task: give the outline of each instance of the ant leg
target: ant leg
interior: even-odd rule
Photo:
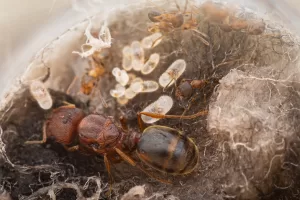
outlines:
[[[156,46],[156,44],[160,39],[161,41],[164,36],[162,34],[162,36],[158,38],[154,41],[153,40],[151,48],[154,48],[152,47]]]
[[[145,128],[144,122],[143,121],[141,117],[141,114],[139,113],[137,113],[139,127],[141,132],[143,132]]]
[[[70,91],[74,86],[75,82],[78,80],[78,76],[75,76],[68,88],[66,92],[66,94],[70,95]]]
[[[66,101],[62,101],[62,103],[66,105],[60,107],[72,108],[76,108],[75,104],[70,103]]]
[[[184,8],[184,12],[182,13],[185,13],[187,9],[188,4],[188,0],[186,0]]]
[[[46,123],[44,123],[43,128],[43,136],[42,140],[38,141],[26,141],[25,144],[41,144],[46,143],[47,139],[46,130]]]
[[[139,114],[141,115],[145,115],[153,118],[162,119],[170,118],[171,119],[190,119],[205,115],[209,114],[208,113],[208,111],[206,110],[202,111],[201,111],[195,114],[186,116],[178,115],[166,115],[157,113],[145,112],[140,112]]]
[[[124,129],[127,133],[128,130],[127,121],[125,117],[123,116],[121,116],[119,120],[121,124],[123,131]]]
[[[178,11],[182,11],[180,9],[180,7],[178,3],[177,0],[174,0],[176,7],[178,10]],[[186,1],[187,3],[187,0]]]
[[[207,46],[210,46],[209,42],[202,37],[201,36],[197,36],[201,41],[203,43]],[[197,33],[201,34],[202,35],[204,34],[199,31],[194,29],[191,29]]]
[[[109,177],[109,182],[110,186],[109,191],[109,195],[110,195],[112,190],[113,178],[111,174],[111,170],[110,163],[108,159],[106,153],[104,156],[104,160],[105,166],[107,170]]]
[[[79,150],[79,145],[71,146],[73,147],[68,147],[64,145],[64,147],[67,151],[71,152],[75,152],[75,151]]]
[[[145,169],[137,163],[131,158],[119,149],[117,148],[115,148],[116,152],[122,157],[122,159],[129,163],[131,165],[138,168],[146,174],[152,178],[157,180],[163,183],[171,184],[171,182],[170,181],[161,179],[152,174]]]

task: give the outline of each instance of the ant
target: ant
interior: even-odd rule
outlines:
[[[235,16],[236,11],[227,7],[214,3],[211,1],[207,1],[202,4],[201,5],[199,9],[201,13],[202,13],[204,17],[204,21],[207,21],[211,23],[217,24],[220,28],[221,29],[226,32],[230,32],[233,30],[237,31],[246,30],[249,34],[254,35],[258,35],[263,33],[265,29],[265,23],[263,22],[256,22],[252,20],[240,19],[236,17]]]
[[[82,75],[80,82],[80,90],[83,94],[88,95],[92,94],[100,79],[100,78],[105,72],[104,64],[98,59],[94,52],[93,56],[88,57],[89,60],[88,61],[90,67],[91,68],[87,69],[86,73]],[[66,93],[69,94],[74,85],[78,81],[78,77],[76,76],[68,88]]]
[[[195,89],[200,89],[204,87],[210,81],[204,80],[198,80],[186,79],[182,79],[180,83],[176,88],[175,92],[175,96],[180,100],[191,97]]]
[[[208,36],[205,34],[197,30],[198,24],[199,24],[196,19],[193,19],[192,12],[190,14],[190,19],[186,20],[185,21],[185,17],[188,12],[186,12],[187,7],[188,3],[188,0],[186,0],[184,11],[185,12],[181,12],[178,4],[176,0],[174,0],[177,8],[179,12],[170,12],[162,13],[158,11],[154,10],[148,13],[148,17],[150,21],[154,22],[148,29],[149,32],[153,33],[157,32],[161,32],[166,35],[167,34],[177,30],[192,30],[201,35],[200,37],[199,37],[204,44],[208,46],[209,46],[209,42],[207,42]]]
[[[199,152],[198,148],[191,138],[181,133],[179,130],[164,126],[155,125],[145,128],[141,116],[143,115],[155,118],[191,119],[208,114],[208,111],[201,111],[195,114],[186,116],[174,115],[168,115],[146,112],[142,112],[138,113],[138,121],[141,132],[131,131],[127,128],[126,120],[121,116],[120,121],[121,127],[110,118],[99,114],[91,114],[85,115],[82,109],[76,108],[73,104],[62,106],[52,111],[52,115],[44,122],[43,129],[43,137],[41,141],[26,141],[25,144],[39,144],[46,143],[47,139],[51,138],[64,146],[67,151],[80,151],[85,153],[102,155],[104,158],[104,162],[109,175],[110,180],[112,183],[111,168],[111,162],[118,162],[123,160],[133,166],[138,168],[149,176],[164,183],[170,183],[169,181],[161,179],[151,173],[143,167],[140,163],[135,161],[131,155],[135,152],[139,160],[150,167],[159,171],[174,175],[182,175],[190,173],[195,169],[199,159]]]

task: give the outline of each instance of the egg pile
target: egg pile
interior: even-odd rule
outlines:
[[[122,50],[122,69],[116,67],[111,71],[117,82],[114,89],[110,89],[110,95],[115,98],[119,104],[123,105],[127,104],[129,100],[134,98],[137,94],[142,93],[149,93],[158,90],[159,86],[164,87],[168,87],[174,83],[182,74],[185,70],[186,66],[186,62],[181,59],[174,61],[166,71],[160,76],[159,80],[159,84],[153,80],[144,80],[140,77],[136,77],[134,73],[126,73],[132,70],[142,73],[143,75],[147,75],[151,73],[158,65],[160,60],[160,56],[157,52],[150,55],[148,60],[145,62],[145,49],[150,49],[158,45],[161,41],[162,37],[162,33],[155,33],[142,39],[142,41],[133,41],[130,46],[125,46]]]

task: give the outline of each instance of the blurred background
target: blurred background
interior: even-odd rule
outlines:
[[[1,30],[0,45],[1,46],[0,53],[0,86],[0,99],[12,82],[17,77],[26,69],[26,67],[37,51],[63,33],[75,24],[83,20],[88,15],[92,15],[104,9],[112,9],[112,8],[136,2],[142,2],[139,0],[52,0],[47,1],[35,0],[26,0],[22,1],[16,0],[0,0],[0,26]],[[264,17],[281,22],[300,34],[300,0],[228,0],[228,2],[234,2],[245,6],[257,12]],[[84,11],[88,11],[88,14]]]

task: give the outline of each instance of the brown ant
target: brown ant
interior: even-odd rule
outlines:
[[[201,13],[202,13],[204,17],[204,21],[207,21],[211,23],[217,24],[223,31],[227,32],[231,32],[232,30],[239,31],[244,30],[248,32],[249,34],[254,35],[258,35],[263,33],[265,29],[265,23],[263,22],[256,22],[252,20],[240,19],[239,18],[234,16],[236,12],[234,9],[231,9],[227,7],[219,5],[211,1],[207,1],[202,4],[201,5],[199,9]]]
[[[157,118],[190,119],[201,116],[206,115],[208,111],[201,111],[193,115],[186,116],[157,114],[157,113],[142,112],[138,113],[138,120],[141,132],[129,131],[124,118],[120,118],[121,126],[118,125],[108,117],[102,115],[94,114],[85,115],[83,111],[73,105],[66,105],[53,110],[51,117],[46,120],[43,126],[43,137],[41,141],[27,141],[26,144],[39,144],[44,143],[50,138],[63,145],[68,151],[79,151],[91,154],[96,154],[104,156],[104,162],[112,182],[111,171],[111,162],[117,162],[123,160],[133,166],[137,167],[151,177],[165,183],[170,183],[170,182],[159,178],[146,170],[140,163],[135,161],[131,156],[134,151],[141,162],[156,170],[170,174],[177,175],[181,175],[191,173],[195,168],[199,159],[199,151],[193,140],[183,134],[178,130],[165,126],[154,125],[144,129],[141,117],[143,115],[149,116],[153,118]]]
[[[93,56],[87,58],[90,60],[88,60],[90,68],[88,69],[87,69],[86,73],[82,75],[80,82],[80,90],[83,94],[88,95],[92,94],[92,93],[94,89],[97,85],[100,79],[100,78],[105,72],[104,64],[98,59],[97,60],[97,55],[93,55]],[[78,81],[78,77],[75,77],[67,90],[67,92],[65,93],[69,94],[74,85]]]
[[[177,12],[170,12],[162,13],[158,11],[154,10],[148,13],[148,17],[150,21],[154,22],[148,29],[148,31],[152,33],[159,32],[164,33],[162,34],[167,34],[177,30],[192,30],[201,35],[200,38],[203,43],[208,46],[209,46],[209,41],[208,43],[206,39],[209,37],[207,35],[197,30],[198,24],[197,20],[192,18],[192,11],[190,14],[190,19],[186,20],[185,19],[185,15],[189,12],[186,12],[187,7],[188,3],[188,0],[186,0],[185,7],[183,12],[180,11],[180,8],[178,4],[175,0],[175,3],[178,10]]]

